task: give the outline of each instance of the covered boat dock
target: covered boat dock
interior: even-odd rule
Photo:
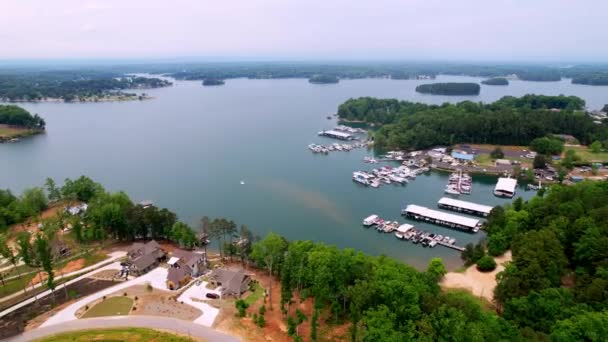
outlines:
[[[438,202],[438,207],[444,209],[458,212],[462,212],[479,216],[486,217],[488,216],[493,208],[492,206],[483,205],[471,202],[454,199],[453,198],[443,197]]]
[[[351,134],[344,132],[333,130],[325,130],[327,131],[322,131],[318,133],[319,136],[323,136],[341,140],[354,140],[355,137]]]
[[[480,220],[476,219],[439,211],[416,205],[411,204],[402,210],[402,215],[418,220],[425,221],[453,228],[471,231],[472,232],[478,232],[482,224]]]

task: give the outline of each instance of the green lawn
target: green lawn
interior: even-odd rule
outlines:
[[[608,162],[608,152],[604,151],[599,153],[595,153],[591,152],[587,146],[566,146],[565,151],[570,149],[575,150],[576,154],[580,156],[582,160],[587,161],[594,162]]]
[[[23,291],[24,285],[29,283],[34,277],[35,273],[24,275],[20,278],[17,278],[4,282],[4,286],[1,286],[0,291],[0,297],[7,296],[20,291]]]
[[[101,329],[72,332],[61,334],[37,340],[35,342],[62,342],[69,341],[80,342],[99,341],[116,342],[120,341],[139,342],[194,342],[195,340],[184,336],[180,336],[164,332],[142,328],[121,328],[119,329]]]
[[[258,284],[260,283],[256,283],[252,285],[253,289],[253,292],[248,295],[244,300],[247,304],[251,305],[256,302],[263,297],[264,293],[264,289]]]
[[[91,308],[81,317],[86,318],[106,316],[110,316],[127,315],[130,311],[133,304],[133,299],[125,296],[117,296],[108,298],[102,301]]]

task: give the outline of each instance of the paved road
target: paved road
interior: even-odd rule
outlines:
[[[163,290],[167,290],[164,282],[167,276],[167,269],[159,267],[137,278],[128,281],[122,282],[90,295],[82,298],[66,307],[52,316],[40,326],[45,327],[53,325],[77,320],[76,313],[79,309],[87,304],[110,294],[135,285],[149,283],[155,288]],[[115,267],[119,266],[117,263]]]
[[[110,254],[111,258],[105,260],[101,262],[83,269],[69,273],[63,275],[63,276],[55,278],[56,281],[64,277],[68,277],[75,274],[78,274],[92,270],[92,271],[76,278],[65,283],[65,287],[66,286],[88,277],[93,274],[101,270],[106,269],[112,265],[114,269],[117,266],[112,264],[98,269],[98,267],[104,264],[115,261],[123,257],[127,252],[115,252]],[[21,302],[1,312],[0,313],[0,318],[24,306],[34,302],[35,298],[31,298]],[[36,298],[40,299],[51,294],[51,290],[47,290],[37,295]],[[1,300],[6,300],[15,296],[22,294],[22,292],[18,292],[10,296],[5,297]],[[56,288],[56,291],[61,289],[64,285],[62,284]],[[42,285],[41,284],[37,284],[35,287],[36,288]],[[117,268],[120,268],[119,264]]]
[[[17,336],[8,339],[7,342],[23,342],[30,341],[47,336],[71,331],[101,328],[112,328],[139,327],[164,330],[186,335],[196,338],[200,338],[210,342],[235,342],[240,341],[238,338],[219,332],[207,327],[191,322],[172,318],[151,316],[129,316],[125,317],[113,317],[82,319],[40,328],[29,331]]]

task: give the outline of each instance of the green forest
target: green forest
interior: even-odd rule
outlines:
[[[440,259],[432,259],[426,271],[420,272],[405,264],[384,256],[372,257],[352,249],[343,249],[310,241],[289,241],[272,233],[254,244],[250,258],[260,267],[264,267],[281,279],[281,309],[286,316],[295,298],[313,298],[315,311],[308,321],[311,326],[311,340],[316,340],[318,332],[318,318],[323,315],[327,322],[341,323],[347,321],[353,324],[349,331],[351,341],[602,341],[608,333],[608,190],[607,182],[585,182],[572,186],[556,185],[525,203],[520,197],[511,205],[494,209],[489,220],[487,245],[482,241],[478,248],[495,256],[512,249],[513,261],[497,276],[498,284],[495,291],[496,308],[490,309],[470,294],[458,291],[442,291],[436,283],[447,273]]]
[[[575,77],[572,79],[572,83],[577,84],[604,86],[608,85],[608,73],[595,73],[593,74],[583,75]]]
[[[45,120],[36,114],[32,115],[26,110],[20,107],[12,105],[0,105],[0,124],[23,127],[31,129],[40,130],[44,130],[46,125]]]
[[[585,103],[581,98],[570,96],[555,96],[527,95],[520,98],[505,97],[491,104],[485,104],[466,101],[457,104],[429,105],[393,99],[378,99],[366,97],[348,100],[339,106],[338,115],[342,120],[361,121],[380,125],[379,129],[374,133],[375,147],[380,150],[396,148],[407,150],[426,148],[437,145],[451,145],[459,143],[481,143],[511,145],[528,145],[533,139],[552,134],[569,134],[574,136],[585,145],[597,140],[605,142],[608,138],[608,127],[607,123],[595,124],[592,119],[583,112]]]
[[[509,85],[509,81],[505,78],[499,77],[495,77],[497,78],[492,78],[481,81],[482,84],[487,85],[499,85],[501,86],[505,85]]]
[[[425,84],[419,85],[415,88],[416,92],[438,95],[478,95],[480,92],[480,85],[476,83],[461,83],[452,82],[448,83],[439,83]]]
[[[38,72],[20,71],[0,72],[0,99],[11,101],[35,101],[47,99],[61,99],[65,101],[75,101],[83,98],[102,97],[113,95],[128,96],[136,96],[135,94],[122,92],[122,90],[131,89],[142,89],[163,87],[171,85],[171,82],[157,78],[137,77],[127,76],[118,73],[101,71],[71,70],[73,71],[42,71]]]

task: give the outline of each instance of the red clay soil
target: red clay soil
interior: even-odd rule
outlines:
[[[288,336],[286,323],[287,319],[281,311],[280,306],[281,291],[280,282],[275,279],[272,283],[272,296],[273,310],[270,310],[269,297],[264,301],[263,299],[251,305],[247,310],[247,317],[239,319],[235,317],[236,310],[233,307],[229,308],[223,308],[218,319],[216,328],[241,336],[248,341],[260,342],[273,341],[293,341],[293,338]],[[325,320],[326,315],[321,314],[319,319],[317,331],[318,341],[347,341],[349,324],[336,325],[332,323],[326,323]],[[289,309],[289,315],[295,318],[295,312],[297,308],[306,315],[307,320],[300,325],[298,329],[298,334],[302,337],[304,341],[310,341],[310,325],[313,309],[313,299],[309,298],[301,302],[296,294]],[[250,272],[255,274],[252,278],[260,282],[263,287],[268,289],[270,282],[267,272],[255,269],[248,269]],[[258,313],[259,309],[262,305],[266,306],[265,320],[267,325],[263,328],[259,328],[253,321],[252,317],[253,313]]]
[[[85,261],[84,257],[79,259],[73,260],[67,263],[64,267],[59,270],[55,270],[55,275],[61,275],[80,270],[84,267]],[[31,286],[46,280],[48,274],[41,272],[36,275],[30,282],[27,286]]]

